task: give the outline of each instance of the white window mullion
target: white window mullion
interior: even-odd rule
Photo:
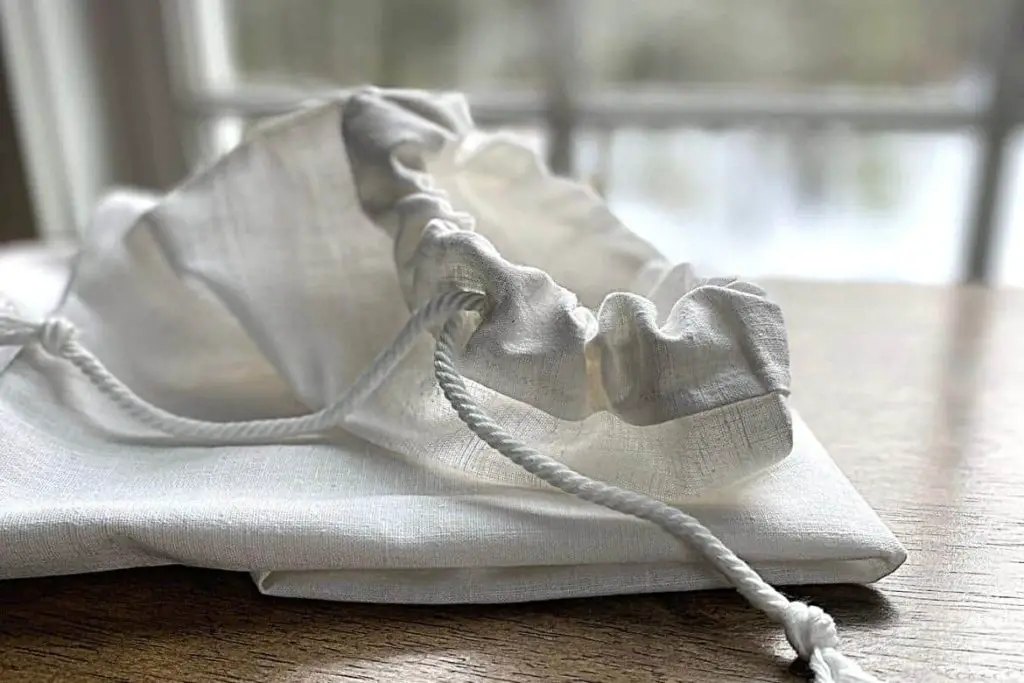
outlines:
[[[210,93],[226,92],[238,87],[239,79],[234,56],[234,33],[229,17],[228,0],[166,0],[168,23],[167,29],[170,39],[171,58],[179,75],[177,98],[183,115],[187,117],[192,111],[191,103]],[[222,114],[206,120],[190,120],[196,133],[194,142],[199,149],[192,150],[192,156],[215,156],[232,148],[241,140],[245,119],[236,115]]]
[[[544,89],[545,103],[545,116],[548,129],[548,162],[553,172],[562,175],[574,174],[574,150],[579,118],[578,84],[579,80],[579,48],[577,32],[580,21],[579,14],[581,7],[575,0],[542,0],[534,6],[540,26],[537,35],[541,43],[538,48],[544,57],[543,61],[545,77]]]
[[[84,38],[82,5],[51,0],[18,1],[3,0],[0,11],[4,47],[12,102],[38,229],[44,239],[72,238],[87,219],[96,195],[110,172],[104,158],[106,143],[104,127],[97,126],[97,98],[91,95],[94,67],[93,56]]]

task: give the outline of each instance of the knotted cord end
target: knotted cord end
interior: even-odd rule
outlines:
[[[787,638],[792,647],[802,659],[809,660],[814,651],[821,648],[838,648],[838,634],[833,618],[819,607],[796,601],[789,603],[782,615],[782,623]]]
[[[0,346],[27,346],[36,342],[49,353],[58,356],[64,355],[65,350],[74,337],[76,329],[72,323],[63,318],[51,318],[41,322],[31,322],[19,317],[4,314],[0,314]]]
[[[881,683],[879,679],[865,672],[853,661],[844,656],[838,649],[839,639],[834,619],[821,608],[793,600],[787,607],[781,617],[787,639],[800,658],[808,662],[809,668],[814,674],[814,683]]]

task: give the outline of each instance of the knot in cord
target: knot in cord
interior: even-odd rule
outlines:
[[[44,321],[38,327],[37,339],[42,347],[49,353],[56,356],[62,356],[75,335],[76,329],[72,323],[64,318],[52,318]]]
[[[821,608],[794,600],[783,611],[781,619],[787,639],[800,658],[806,661],[814,675],[814,683],[881,683],[877,678],[866,672],[852,660],[844,656],[838,649],[839,639],[834,619]]]
[[[781,619],[787,639],[793,648],[802,659],[809,660],[815,650],[823,648],[837,648],[839,640],[836,626],[833,618],[821,608],[797,601],[792,601],[783,612]]]
[[[18,317],[0,314],[0,346],[26,346],[36,342],[51,354],[59,356],[65,355],[65,350],[73,338],[76,330],[72,323],[63,318],[51,318],[39,323],[27,321]]]

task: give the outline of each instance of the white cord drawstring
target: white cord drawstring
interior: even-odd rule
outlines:
[[[455,367],[454,336],[460,320],[454,319],[446,323],[439,336],[434,355],[435,374],[444,394],[463,422],[487,444],[520,467],[566,493],[609,509],[654,523],[696,550],[730,582],[752,605],[783,626],[788,640],[798,655],[809,663],[818,683],[880,683],[878,679],[868,674],[838,651],[838,636],[833,618],[818,607],[789,600],[766,582],[750,567],[695,518],[654,498],[591,479],[567,467],[560,462],[517,441],[482,411],[469,394],[462,376]]]
[[[16,345],[22,346],[35,342],[52,355],[68,360],[105,396],[130,416],[146,426],[171,436],[216,442],[235,443],[256,442],[306,436],[334,428],[381,384],[417,342],[421,333],[461,312],[469,310],[483,297],[475,293],[456,291],[439,296],[413,314],[390,345],[372,362],[370,366],[340,398],[330,405],[313,413],[296,417],[228,422],[213,422],[183,417],[164,410],[145,401],[105,368],[97,358],[75,339],[76,330],[70,322],[57,317],[34,325],[0,313],[0,346]]]
[[[435,376],[445,396],[466,426],[491,447],[523,469],[564,492],[591,503],[653,523],[694,548],[753,605],[782,626],[792,647],[809,665],[818,683],[881,683],[839,652],[835,621],[820,608],[785,598],[695,518],[656,499],[588,478],[516,440],[482,411],[469,394],[455,363],[454,337],[461,321],[458,312],[485,312],[487,299],[482,294],[467,292],[444,293],[414,313],[392,344],[378,356],[365,373],[338,401],[320,411],[300,417],[220,423],[182,417],[160,409],[137,396],[75,339],[75,326],[60,318],[34,324],[0,313],[0,346],[24,346],[35,342],[50,354],[68,360],[94,384],[100,392],[141,423],[172,436],[235,443],[294,437],[323,431],[335,426],[382,383],[427,328],[444,321],[434,353]]]

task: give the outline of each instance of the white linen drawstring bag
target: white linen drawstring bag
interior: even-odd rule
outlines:
[[[788,403],[788,355],[782,314],[760,289],[737,279],[699,280],[626,230],[591,191],[548,174],[531,151],[511,139],[477,132],[461,96],[370,90],[314,105],[257,129],[242,145],[162,198],[129,191],[110,196],[96,211],[59,306],[39,319],[15,309],[28,299],[10,284],[0,329],[0,579],[173,563],[248,571],[267,594],[340,600],[425,603],[500,602],[732,586],[783,626],[791,644],[822,680],[874,680],[839,654],[833,620],[818,608],[788,600],[765,583],[872,582],[894,570],[906,558],[903,549],[835,467]]]

